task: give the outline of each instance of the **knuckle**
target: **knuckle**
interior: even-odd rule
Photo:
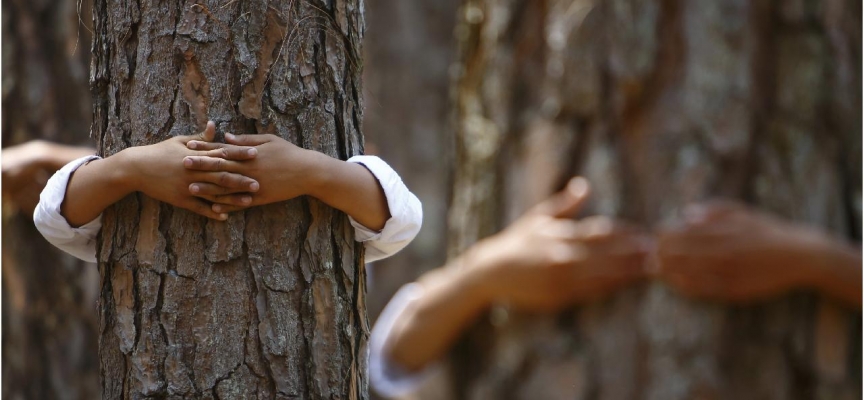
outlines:
[[[225,173],[221,173],[220,172],[218,181],[220,185],[225,186],[229,184],[230,183],[230,179],[229,174]]]

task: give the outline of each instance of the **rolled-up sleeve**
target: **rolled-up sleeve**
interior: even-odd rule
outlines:
[[[440,361],[433,362],[419,371],[411,372],[403,368],[387,356],[385,349],[392,333],[394,326],[408,307],[424,295],[424,289],[417,283],[409,283],[402,287],[393,297],[381,313],[371,333],[369,341],[369,371],[370,383],[377,393],[387,398],[394,398],[414,393],[442,372],[442,366]]]
[[[351,223],[355,230],[355,240],[363,242],[366,248],[366,261],[371,262],[391,256],[407,246],[417,236],[422,224],[422,207],[419,200],[405,185],[398,174],[386,163],[378,157],[372,156],[355,156],[346,161],[364,165],[377,179],[385,195],[391,216],[386,222],[382,231],[375,231],[366,227],[349,217]]]
[[[101,220],[101,214],[97,218],[78,228],[73,228],[61,214],[61,206],[63,202],[70,177],[80,166],[92,160],[100,158],[96,156],[87,156],[72,161],[56,172],[49,180],[41,193],[39,202],[34,213],[34,222],[36,227],[48,242],[75,257],[88,262],[96,262],[96,237],[102,225]]]

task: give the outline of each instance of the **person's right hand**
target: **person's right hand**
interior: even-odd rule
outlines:
[[[606,217],[592,217],[577,221],[568,218],[579,210],[587,198],[589,190],[587,181],[582,178],[573,178],[565,190],[536,206],[502,232],[475,245],[465,256],[465,264],[476,269],[474,276],[482,292],[493,302],[503,302],[519,309],[542,312],[559,310],[575,303],[594,299],[608,294],[646,276],[644,265],[645,256],[648,251],[647,238],[636,231]]]

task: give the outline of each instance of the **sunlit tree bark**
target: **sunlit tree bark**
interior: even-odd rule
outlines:
[[[100,318],[100,352],[103,398],[278,398],[367,398],[365,347],[367,332],[362,246],[355,243],[348,217],[308,197],[236,213],[223,223],[213,222],[138,194],[125,199],[105,212],[98,255],[101,278]],[[215,121],[220,132],[276,134],[294,143],[344,160],[362,152],[360,88],[360,43],[364,30],[363,2],[350,0],[329,2],[303,1],[109,2],[101,0],[95,3],[94,63],[91,72],[91,88],[94,98],[94,135],[102,155],[111,155],[122,149],[200,131],[208,119]]]

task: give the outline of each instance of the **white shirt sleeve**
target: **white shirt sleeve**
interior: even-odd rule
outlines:
[[[382,312],[372,330],[369,341],[369,371],[370,383],[377,393],[387,398],[393,398],[412,394],[437,375],[444,372],[442,365],[439,361],[428,365],[422,370],[417,372],[409,372],[388,358],[384,352],[385,345],[389,340],[395,322],[399,319],[410,304],[423,296],[424,292],[422,286],[416,283],[410,283],[403,286],[393,297]]]
[[[34,220],[36,228],[51,244],[81,260],[89,262],[96,262],[96,237],[102,225],[101,220],[101,214],[92,221],[78,228],[73,228],[61,214],[60,209],[63,202],[70,177],[80,166],[99,157],[94,155],[80,158],[69,163],[55,173],[49,180],[40,195],[40,200],[34,212]]]
[[[347,162],[362,164],[375,176],[383,190],[386,198],[391,216],[386,222],[384,227],[379,233],[366,227],[349,217],[351,223],[355,230],[355,240],[365,243],[366,249],[365,262],[371,262],[389,257],[407,246],[417,236],[422,224],[422,207],[420,202],[414,194],[410,192],[396,172],[380,158],[373,156],[355,156],[348,159]]]
[[[372,156],[355,156],[347,161],[364,165],[377,179],[386,196],[391,217],[380,232],[372,231],[349,217],[351,223],[355,230],[355,240],[363,242],[366,247],[366,261],[371,262],[391,256],[409,244],[418,233],[422,223],[422,209],[419,200],[406,187],[397,173],[380,158]],[[39,202],[34,213],[34,221],[37,228],[50,243],[62,250],[84,261],[96,262],[96,246],[95,239],[101,227],[101,214],[94,220],[78,228],[71,227],[60,212],[70,177],[80,166],[99,157],[95,156],[86,156],[70,162],[52,176],[41,193]]]

